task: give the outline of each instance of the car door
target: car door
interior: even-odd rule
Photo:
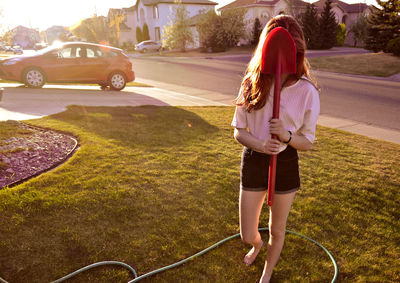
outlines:
[[[48,81],[58,82],[63,82],[76,81],[81,75],[81,70],[80,70],[82,63],[81,61],[82,47],[77,45],[67,45],[57,50],[52,52],[47,58],[46,66],[44,68],[47,75]]]
[[[102,56],[102,52],[97,46],[93,46],[87,45],[84,52],[85,56],[81,58],[81,64],[82,80],[87,81],[92,81],[94,82],[106,80],[108,75],[108,68],[109,64],[107,60]]]

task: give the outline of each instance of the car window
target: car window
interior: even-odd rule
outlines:
[[[86,57],[85,50],[83,47],[76,47],[75,52],[72,52],[76,55],[73,57],[82,58]]]
[[[103,57],[117,57],[119,56],[118,52],[107,49],[102,49]]]
[[[90,58],[94,58],[101,57],[102,55],[100,50],[96,47],[87,47],[86,49],[87,57]]]
[[[68,47],[61,49],[59,53],[59,57],[64,58],[71,58],[72,56],[72,47]]]

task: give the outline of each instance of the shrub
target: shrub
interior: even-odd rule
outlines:
[[[387,45],[387,50],[392,53],[396,56],[400,56],[400,36],[389,41]]]
[[[136,28],[136,39],[137,43],[139,43],[143,41],[143,34],[141,29],[138,25]]]
[[[262,31],[262,27],[259,19],[257,18],[256,18],[254,23],[252,35],[252,39],[251,44],[253,45],[257,45],[259,40],[260,35]]]
[[[345,42],[346,38],[346,33],[347,35],[346,28],[346,27],[344,23],[342,23],[337,26],[336,41],[336,45],[339,46],[343,46]]]
[[[148,40],[150,40],[149,29],[147,23],[144,23],[142,30],[143,41]]]

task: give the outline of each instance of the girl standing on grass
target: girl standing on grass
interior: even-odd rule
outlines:
[[[263,272],[260,282],[265,283],[269,282],[274,268],[278,261],[283,247],[284,242],[287,218],[295,195],[300,187],[297,150],[310,150],[315,138],[316,124],[320,109],[319,94],[316,88],[309,78],[309,65],[305,57],[306,46],[302,29],[293,17],[286,15],[279,15],[268,22],[262,33],[256,50],[249,64],[236,101],[236,109],[232,124],[235,128],[234,136],[237,141],[244,145],[241,163],[241,179],[239,203],[240,233],[243,241],[254,246],[243,259],[248,266],[254,261],[263,244],[258,228],[260,214],[267,193],[268,181],[268,172],[270,155],[277,155],[276,183],[274,203],[270,208],[269,225],[269,239],[267,249],[267,255]],[[296,74],[290,75],[283,74],[280,107],[280,119],[272,119],[273,105],[273,89],[274,75],[261,74],[261,61],[264,42],[269,32],[276,27],[283,27],[288,31],[294,40],[297,52],[296,57]],[[271,139],[271,134],[277,135],[279,140]]]

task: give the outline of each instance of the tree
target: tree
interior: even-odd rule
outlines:
[[[316,8],[314,4],[308,4],[306,8],[306,10],[301,16],[301,20],[300,20],[305,38],[306,44],[308,49],[316,49],[320,48],[319,32],[319,28],[318,17]]]
[[[331,4],[331,0],[326,0],[323,11],[322,10],[321,16],[319,20],[319,25],[320,29],[319,30],[320,48],[323,49],[329,49],[331,48],[336,44],[337,24],[334,12],[332,11]]]
[[[72,34],[80,38],[85,38],[89,42],[107,42],[112,41],[113,37],[108,27],[105,17],[101,16],[94,15],[93,17],[85,19],[76,27],[71,30]]]
[[[240,39],[245,33],[245,28],[244,17],[246,13],[246,9],[234,8],[230,8],[232,9],[223,10],[220,17],[222,24],[222,28],[218,34],[218,39],[227,43],[227,47],[231,47],[236,46]]]
[[[253,45],[257,45],[259,40],[260,35],[262,31],[262,29],[260,21],[258,18],[256,18],[254,23],[252,35],[252,39],[251,44]]]
[[[243,9],[228,9],[230,10],[223,11],[219,17],[214,10],[211,10],[201,16],[198,21],[196,27],[199,34],[200,44],[202,48],[208,50],[210,47],[213,52],[218,52],[225,51],[229,47],[236,46],[242,36],[245,32],[244,16],[246,11]]]
[[[223,42],[218,42],[217,35],[220,24],[220,17],[216,14],[215,10],[209,10],[209,11],[201,15],[198,20],[196,27],[199,35],[200,46],[205,50],[210,48],[214,51],[219,50],[225,50],[227,45]]]
[[[390,40],[400,36],[400,4],[399,0],[389,0],[385,1],[377,0],[378,5],[382,8],[379,8],[373,5],[371,9],[371,12],[367,19],[368,26],[367,33],[366,44],[366,48],[375,52],[382,51],[387,52],[387,45]]]
[[[150,40],[149,29],[147,23],[144,23],[142,30],[142,39],[143,41],[148,40]]]
[[[181,2],[176,6],[174,7],[172,12],[169,18],[170,21],[168,26],[164,26],[163,31],[163,46],[164,46],[170,49],[178,48],[184,52],[188,44],[194,42],[192,33],[190,29],[189,13],[183,4]]]
[[[357,19],[350,28],[349,32],[353,34],[354,40],[354,47],[356,47],[358,43],[364,43],[366,39],[367,33],[367,22],[366,17],[364,14],[360,14]]]
[[[342,23],[337,26],[336,43],[337,46],[343,46],[345,42],[346,38],[346,33],[347,35],[346,29],[346,25],[343,23]]]
[[[137,43],[139,43],[143,41],[143,36],[141,28],[138,26],[136,28],[136,39]]]

